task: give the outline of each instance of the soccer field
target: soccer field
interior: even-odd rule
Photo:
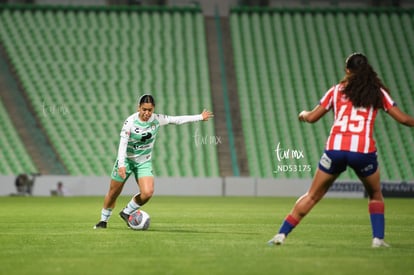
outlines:
[[[386,199],[386,240],[393,247],[376,249],[371,248],[371,232],[366,199],[323,199],[291,234],[283,246],[268,246],[267,242],[276,232],[280,223],[297,198],[176,197],[155,197],[143,209],[151,215],[151,225],[149,231],[134,231],[127,228],[117,214],[130,198],[121,196],[107,230],[93,230],[93,226],[99,219],[103,197],[1,197],[0,242],[0,274],[210,274],[414,274],[414,201],[410,199]]]

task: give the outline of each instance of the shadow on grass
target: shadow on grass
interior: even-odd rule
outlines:
[[[117,225],[109,226],[105,229],[93,229],[91,226],[91,229],[97,232],[112,232],[116,231],[121,232],[135,232],[150,233],[148,234],[155,233],[170,233],[175,234],[179,233],[190,234],[226,234],[249,235],[258,235],[258,233],[250,231],[251,232],[245,231],[237,231],[227,230],[229,231],[221,230],[217,230],[205,228],[190,228],[168,227],[159,227],[157,226],[151,227],[147,230],[135,230],[128,228],[125,226]]]
[[[174,233],[184,233],[189,234],[187,233],[198,234],[229,234],[248,235],[256,235],[258,234],[254,232],[250,232],[222,231],[213,230],[199,229],[194,229],[174,228],[151,228],[146,231],[148,232],[153,232]]]

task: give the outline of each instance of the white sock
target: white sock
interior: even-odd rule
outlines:
[[[140,208],[140,204],[139,206],[136,202],[135,203],[134,196],[123,210],[123,212],[129,215],[136,210]]]
[[[101,211],[101,221],[103,221],[108,222],[109,218],[110,218],[112,213],[112,209],[110,208],[106,208],[108,209],[103,208]]]

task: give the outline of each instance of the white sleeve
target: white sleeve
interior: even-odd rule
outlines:
[[[128,138],[124,137],[121,137],[118,149],[118,154],[117,158],[118,162],[118,167],[125,167],[126,152],[128,143]]]
[[[132,119],[128,118],[124,123],[123,127],[120,134],[120,141],[118,149],[118,153],[117,157],[118,163],[118,167],[125,167],[125,163],[127,147],[130,134],[130,129],[132,121]]]
[[[178,125],[186,123],[193,122],[201,121],[203,118],[201,114],[195,115],[174,116],[169,116],[160,114],[158,114],[157,113],[156,118],[160,123],[160,125],[173,124],[174,124]]]

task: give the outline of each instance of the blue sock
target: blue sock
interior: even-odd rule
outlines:
[[[385,221],[384,214],[370,214],[370,218],[372,227],[372,234],[374,238],[384,239],[384,235]]]
[[[284,234],[287,236],[296,226],[299,222],[299,221],[295,219],[295,218],[290,215],[288,215],[285,219],[280,228],[278,233]]]
[[[371,221],[373,239],[374,238],[384,239],[385,224],[384,209],[384,203],[381,201],[373,201],[369,203],[370,222]]]

